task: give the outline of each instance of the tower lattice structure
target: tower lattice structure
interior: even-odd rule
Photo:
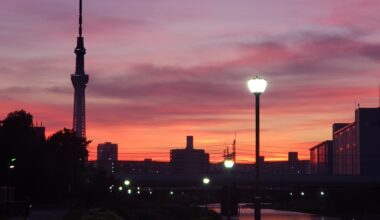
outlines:
[[[74,101],[73,124],[73,129],[78,137],[86,137],[86,119],[85,96],[85,89],[89,80],[89,75],[85,74],[84,65],[84,57],[86,53],[86,50],[84,46],[84,39],[82,35],[82,0],[79,0],[79,35],[77,38],[77,45],[74,51],[76,55],[76,66],[75,73],[71,75],[71,79],[74,89]]]

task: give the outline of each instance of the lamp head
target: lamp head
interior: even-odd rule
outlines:
[[[250,79],[247,83],[249,89],[252,94],[258,95],[262,94],[265,90],[267,86],[267,81],[261,78],[258,75],[254,78]]]
[[[234,166],[234,161],[231,159],[226,159],[224,162],[224,164],[225,168],[230,169]]]
[[[208,177],[204,177],[203,180],[203,184],[207,185],[208,184],[210,183],[210,179]]]

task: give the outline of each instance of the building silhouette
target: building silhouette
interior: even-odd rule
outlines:
[[[373,176],[380,176],[380,171],[378,168],[380,164],[380,108],[359,108],[355,110],[355,121],[351,123],[334,123],[332,127],[332,141],[325,141],[311,148],[310,149],[311,168],[312,174],[352,175]]]
[[[209,169],[209,154],[205,153],[205,151],[201,149],[194,149],[193,142],[193,136],[187,136],[187,141],[185,149],[172,149],[170,152],[170,164],[172,168],[173,173],[182,174],[196,174],[207,173]]]
[[[351,175],[376,176],[380,175],[380,168],[379,170],[380,163],[380,108],[358,108],[355,112],[355,121],[348,124],[341,124],[333,126],[333,173],[337,175]]]
[[[84,65],[84,55],[86,54],[86,50],[84,46],[84,39],[82,35],[82,0],[79,0],[79,35],[77,38],[77,45],[75,49],[76,59],[76,66],[75,73],[71,75],[71,79],[74,89],[74,101],[73,124],[73,129],[76,133],[78,137],[86,137],[86,122],[85,99],[85,89],[87,84],[89,80],[89,76],[85,74]]]
[[[172,174],[170,164],[171,163],[167,162],[154,161],[151,159],[145,159],[142,161],[128,161],[126,160],[122,161],[118,161],[117,166],[117,174],[123,176],[123,175],[136,174],[153,174],[157,175],[166,174]]]
[[[310,174],[310,161],[308,160],[299,160],[298,156],[298,152],[288,152],[288,161],[265,161],[264,159],[260,160],[260,163],[262,163],[261,167],[261,171],[263,174],[270,175],[301,175]]]
[[[98,144],[97,151],[97,160],[96,165],[98,168],[103,170],[109,173],[115,173],[118,161],[118,145],[110,142],[104,142],[106,143]]]
[[[333,141],[331,140],[327,140],[323,142],[322,142],[311,148],[310,149],[310,166],[311,174],[326,175],[332,174],[333,164]]]

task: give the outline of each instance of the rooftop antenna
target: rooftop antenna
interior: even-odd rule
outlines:
[[[235,133],[235,137],[233,143],[233,153],[232,151],[233,157],[233,161],[236,162],[236,130]]]

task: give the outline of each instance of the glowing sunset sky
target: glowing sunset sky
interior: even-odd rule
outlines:
[[[268,90],[262,97],[262,154],[268,159],[284,159],[289,151],[299,151],[302,158],[309,158],[308,149],[317,143],[331,138],[331,124],[335,122],[352,122],[356,100],[363,107],[377,107],[378,85],[380,78],[380,0],[307,1],[301,0],[266,1],[252,0],[117,0],[84,0],[84,31],[86,54],[86,72],[91,78],[86,90],[87,112],[87,138],[93,141],[90,148],[90,159],[96,159],[96,144],[109,141],[119,144],[120,159],[137,160],[148,158],[155,160],[169,160],[169,149],[176,147],[185,147],[185,135],[194,135],[195,146],[210,152],[212,161],[220,161],[224,146],[231,143],[237,130],[238,160],[247,162],[254,159],[254,101],[246,86],[246,80],[259,73],[268,80]],[[33,114],[36,121],[43,123],[49,134],[65,127],[72,128],[73,92],[70,77],[74,72],[77,29],[77,0],[19,0],[0,2],[0,114],[3,119],[8,112],[23,108]]]

